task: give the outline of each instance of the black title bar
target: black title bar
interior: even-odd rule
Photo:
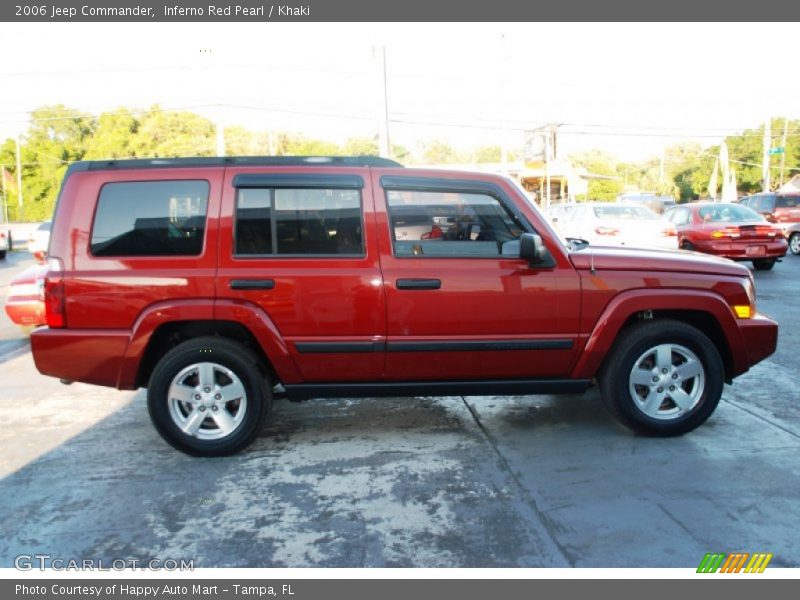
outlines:
[[[781,0],[762,0],[756,3],[733,0],[725,3],[701,2],[694,0],[602,0],[533,1],[499,0],[471,2],[460,0],[406,0],[391,2],[379,2],[375,0],[310,0],[275,2],[245,0],[213,2],[161,0],[137,0],[126,2],[111,0],[58,0],[54,2],[19,1],[0,5],[0,21],[17,22],[135,22],[393,22],[414,21],[445,22],[592,21],[596,22],[637,21],[768,22],[779,16],[782,22],[798,20],[800,16],[800,3],[795,4]]]

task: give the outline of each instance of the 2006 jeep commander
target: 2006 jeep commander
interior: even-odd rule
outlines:
[[[268,417],[275,389],[291,398],[392,395],[577,393],[597,380],[604,402],[623,423],[637,431],[659,435],[680,435],[702,424],[716,408],[724,385],[776,350],[777,323],[757,313],[751,272],[732,261],[691,253],[589,247],[570,251],[519,189],[505,177],[484,174],[406,169],[391,161],[375,158],[268,158],[142,160],[77,163],[66,174],[53,221],[45,295],[48,326],[32,333],[32,346],[37,369],[53,377],[127,389],[147,386],[149,412],[159,433],[177,449],[200,456],[237,452],[253,440]]]

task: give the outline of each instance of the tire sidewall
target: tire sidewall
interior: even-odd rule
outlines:
[[[790,250],[793,255],[800,255],[800,247],[796,252],[792,244],[795,240],[800,246],[800,232],[795,232],[791,234],[789,241],[789,246]]]
[[[706,421],[716,408],[722,393],[724,382],[724,369],[721,358],[716,348],[708,338],[698,330],[681,322],[670,321],[668,330],[663,322],[655,326],[641,325],[637,336],[628,336],[628,340],[621,338],[618,346],[620,353],[617,360],[612,361],[607,377],[611,377],[604,392],[612,396],[608,399],[614,406],[619,417],[628,425],[640,432],[665,436],[680,435],[694,429]],[[662,420],[648,416],[637,407],[629,391],[629,377],[637,359],[648,350],[662,343],[669,343],[684,346],[693,352],[703,365],[705,376],[704,390],[697,404],[687,413],[674,419]]]
[[[251,354],[239,345],[229,342],[195,340],[183,343],[170,351],[159,361],[153,371],[148,388],[148,409],[155,428],[164,439],[174,447],[186,453],[196,456],[223,456],[237,452],[249,444],[259,432],[271,408],[271,398],[268,385],[257,367],[257,362]],[[243,421],[231,435],[215,440],[202,440],[186,434],[181,431],[170,415],[168,393],[171,384],[175,376],[186,367],[199,362],[212,362],[232,370],[241,381],[247,395],[247,404]]]

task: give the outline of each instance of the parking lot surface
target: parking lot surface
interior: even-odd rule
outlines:
[[[197,567],[696,567],[706,552],[772,552],[771,566],[800,566],[800,460],[800,374],[800,314],[795,291],[800,275],[800,257],[788,256],[770,272],[755,273],[759,310],[779,320],[781,331],[777,353],[725,388],[722,403],[706,425],[685,436],[671,439],[641,438],[618,425],[603,409],[595,390],[577,396],[473,397],[276,402],[273,421],[245,453],[222,459],[193,459],[168,447],[150,425],[143,391],[125,392],[79,384],[65,386],[36,372],[24,337],[5,320],[0,323],[0,402],[5,422],[0,437],[0,567],[13,567],[16,555],[41,553],[66,559],[192,559]],[[29,263],[26,255],[17,252],[1,273],[3,283]]]

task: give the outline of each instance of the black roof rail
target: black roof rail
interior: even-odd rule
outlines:
[[[372,156],[240,156],[235,157],[208,157],[162,158],[81,161],[72,164],[69,171],[127,169],[169,167],[200,167],[223,166],[305,166],[309,165],[326,166],[375,167],[403,167],[403,165],[390,159]]]

